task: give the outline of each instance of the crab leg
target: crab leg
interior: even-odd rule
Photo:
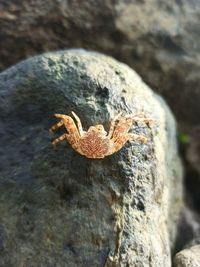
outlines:
[[[141,113],[131,114],[124,116],[128,118],[131,117],[129,118],[140,117],[144,117],[145,116],[144,112],[139,112]]]
[[[60,127],[64,124],[63,121],[61,121],[52,126],[49,130],[50,133],[53,133],[53,131]]]
[[[59,142],[65,139],[67,139],[68,141],[69,135],[68,134],[64,134],[54,140],[52,143],[54,145],[55,145]]]
[[[131,126],[130,122],[134,120],[142,119],[140,118],[136,118],[140,116],[144,117],[144,113],[143,112],[132,115],[134,114],[131,114],[126,116],[120,120],[117,126],[116,125],[116,121],[122,114],[122,112],[120,112],[111,122],[110,130],[108,136],[110,139],[112,136],[115,131],[114,132],[115,125],[117,129],[118,128],[119,131],[122,131],[122,127],[124,131],[126,127],[128,130]],[[126,123],[127,120],[125,119],[129,119],[130,120]],[[117,130],[116,133],[118,132]]]
[[[114,129],[116,125],[116,121],[122,114],[122,112],[121,112],[112,119],[110,127],[109,132],[107,137],[110,138],[112,137],[114,130]]]
[[[61,121],[51,127],[49,131],[51,132],[61,126],[64,125],[68,132],[68,134],[64,134],[53,141],[52,144],[54,145],[61,141],[65,139],[67,139],[70,144],[71,144],[74,149],[76,149],[76,144],[79,139],[80,139],[80,135],[78,130],[76,126],[76,125],[71,117],[63,114],[55,114],[56,117],[61,119]]]
[[[82,137],[84,132],[82,126],[80,119],[72,110],[72,113],[77,123],[78,129],[81,137]]]
[[[132,121],[131,119],[127,120],[124,116],[118,123],[115,128],[113,132],[113,136],[112,136],[111,140],[115,142],[117,139],[123,137],[121,136],[125,136],[131,127],[132,125]]]
[[[66,139],[75,150],[77,150],[77,144],[76,140],[70,135],[68,134],[64,134],[54,140],[52,143],[54,145],[55,145],[59,142],[65,139]]]
[[[69,116],[62,114],[53,114],[58,118],[60,118],[63,122],[63,123],[69,134],[75,138],[77,141],[80,137],[80,135],[76,126],[72,118]]]
[[[145,136],[133,134],[131,133],[129,133],[128,136],[128,140],[132,140],[141,141],[145,143],[147,142],[147,138]]]
[[[127,141],[132,140],[141,141],[145,143],[147,142],[147,138],[145,136],[133,134],[131,132],[130,134],[122,135],[115,140],[114,143],[113,147],[110,153],[108,154],[112,154],[116,152],[122,148],[125,144]]]
[[[140,113],[136,114],[133,114],[135,115],[131,114],[126,116],[125,118],[133,120],[131,121],[133,122],[144,123],[151,124],[153,121],[153,119],[145,117],[144,118],[144,113]],[[140,117],[141,115],[142,117],[142,118]]]
[[[153,122],[154,121],[150,118],[144,118],[146,117],[141,118],[138,116],[142,116],[145,114],[141,113],[140,113],[133,115],[134,114],[130,114],[124,117],[120,120],[116,126],[114,131],[113,134],[112,140],[114,141],[121,137],[124,134],[128,133],[128,132],[131,127],[133,122],[143,123],[147,123],[149,124]]]

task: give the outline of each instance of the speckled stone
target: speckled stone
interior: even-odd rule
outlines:
[[[0,134],[1,138],[0,155],[1,168],[0,183],[0,266],[20,267],[25,266],[33,267],[38,266],[80,267],[84,266],[101,267],[117,266],[136,267],[142,266],[171,267],[170,246],[173,246],[178,221],[182,204],[182,171],[177,152],[176,139],[176,129],[174,119],[165,102],[150,89],[133,70],[111,58],[103,55],[82,50],[69,50],[55,53],[49,53],[26,60],[0,74]],[[108,131],[110,119],[121,110],[126,114],[143,111],[155,121],[151,129],[145,125],[134,125],[133,132],[148,137],[148,143],[129,142],[117,153],[102,160],[92,160],[79,155],[65,142],[60,143],[54,150],[47,130],[56,122],[53,112],[68,114],[73,110],[80,116],[85,130],[91,125],[102,123]],[[65,129],[59,129],[58,135],[63,133]]]

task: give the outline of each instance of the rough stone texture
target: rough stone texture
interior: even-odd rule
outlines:
[[[177,254],[176,253],[175,262],[175,267],[200,267],[200,245],[196,245],[186,249],[185,249]]]
[[[0,4],[0,47],[1,69],[31,55],[46,51],[75,47],[83,47],[106,53],[126,63],[137,71],[149,85],[163,95],[167,100],[178,119],[180,131],[189,135],[191,141],[187,146],[186,152],[190,170],[188,176],[190,180],[192,194],[194,188],[200,187],[200,177],[199,164],[194,163],[194,157],[190,158],[190,150],[194,150],[196,158],[200,159],[200,133],[196,138],[196,131],[200,126],[200,110],[199,106],[200,100],[200,77],[199,73],[200,65],[200,29],[199,25],[200,11],[200,0],[170,0],[166,1],[156,0],[120,0],[116,1],[110,0],[89,0],[85,1],[71,0],[57,0],[53,1],[43,0],[32,1],[26,0],[15,0],[9,1],[3,0]],[[195,195],[196,206],[200,206],[200,199]],[[192,181],[189,176],[193,176]]]
[[[0,154],[1,158],[0,193],[0,266],[47,266],[68,266],[72,267],[87,266],[99,267],[104,266],[166,267],[171,266],[170,247],[173,247],[182,201],[182,173],[176,146],[176,133],[174,119],[164,101],[149,89],[133,70],[109,57],[80,50],[70,50],[61,52],[45,54],[25,61],[7,70],[0,75],[0,131],[1,139]],[[58,144],[57,149],[53,149],[47,130],[56,122],[53,112],[69,114],[73,110],[79,115],[85,128],[101,122],[108,130],[110,119],[121,110],[126,114],[142,111],[155,119],[152,129],[144,125],[135,125],[134,132],[148,137],[148,143],[130,142],[117,153],[102,160],[90,160],[78,154],[65,142]]]
[[[200,111],[199,107],[200,95],[199,90],[200,80],[199,71],[200,63],[199,59],[200,45],[199,23],[200,9],[200,2],[196,0],[176,0],[162,1],[158,0],[142,1],[131,0],[127,1],[98,0],[80,1],[70,1],[62,0],[50,1],[46,0],[34,1],[22,0],[19,5],[18,0],[2,1],[0,14],[1,24],[1,37],[4,41],[0,43],[1,59],[2,68],[28,56],[43,51],[69,47],[83,47],[106,52],[136,68],[144,79],[167,98],[179,117],[187,123],[199,124]]]

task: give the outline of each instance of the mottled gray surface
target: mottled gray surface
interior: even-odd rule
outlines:
[[[32,1],[26,0],[14,0],[10,1],[2,0],[0,4],[0,68],[2,69],[30,56],[43,52],[74,47],[82,47],[106,53],[126,63],[137,71],[150,86],[166,98],[177,118],[179,123],[179,131],[190,136],[190,141],[185,148],[184,154],[188,160],[187,168],[188,188],[194,200],[196,207],[200,207],[200,199],[196,190],[200,185],[200,172],[199,168],[200,150],[200,124],[199,120],[200,114],[200,77],[199,73],[200,67],[200,29],[199,25],[200,11],[200,0],[170,0],[166,1],[156,0],[116,0],[89,0],[85,1],[67,0],[57,0],[53,1],[43,0]]]
[[[196,245],[186,249],[185,249],[180,252],[176,254],[174,265],[176,267],[200,267],[200,245]]]
[[[75,50],[47,54],[27,60],[7,70],[0,75],[0,129],[1,133],[0,160],[1,164],[0,191],[0,267],[40,266],[73,267],[86,266],[101,267],[105,266],[148,267],[146,266],[163,267],[171,266],[170,249],[174,243],[177,223],[182,205],[182,174],[176,146],[176,133],[174,120],[164,101],[150,90],[133,70],[111,58],[98,54]],[[135,125],[134,132],[148,137],[148,143],[130,142],[117,153],[102,160],[90,160],[78,154],[65,142],[59,144],[56,150],[51,146],[48,130],[56,121],[53,112],[69,114],[73,110],[79,115],[86,130],[91,125],[101,123],[108,129],[110,119],[121,110],[126,114],[143,111],[155,120],[153,127],[149,128],[145,125]],[[59,134],[65,131],[61,129]]]
[[[17,0],[8,1],[2,0],[0,6],[1,37],[3,41],[0,44],[1,67],[10,65],[26,57],[40,52],[70,47],[82,47],[104,52],[113,56],[128,64],[138,71],[146,81],[167,98],[180,121],[194,126],[199,123],[200,111],[199,107],[200,97],[199,89],[200,83],[199,69],[200,65],[199,55],[200,51],[200,30],[199,26],[200,0],[170,0],[166,1],[154,0],[147,1],[129,0],[124,1],[100,0],[74,1],[58,0],[54,1],[42,0],[31,2],[27,0],[21,0],[19,5]]]

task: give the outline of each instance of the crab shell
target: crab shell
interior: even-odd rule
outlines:
[[[90,158],[103,158],[108,155],[109,155],[112,150],[113,146],[114,145],[112,140],[106,136],[107,134],[102,125],[98,125],[94,126],[91,126],[88,131],[83,134],[83,137],[80,138],[78,144],[79,149],[79,153]]]
[[[135,115],[131,114],[121,117],[121,112],[114,118],[112,119],[110,127],[108,134],[104,129],[103,125],[90,126],[87,132],[83,130],[81,122],[78,116],[73,112],[72,113],[75,119],[75,122],[70,116],[62,114],[55,114],[55,116],[61,120],[57,123],[51,127],[50,132],[64,125],[67,131],[68,132],[55,139],[52,143],[54,145],[61,141],[65,139],[69,142],[73,149],[88,158],[97,159],[103,158],[116,152],[122,148],[127,141],[132,140],[136,140],[146,142],[147,138],[143,136],[134,134],[128,132],[131,127],[133,122],[142,123],[151,123],[153,119],[144,117],[144,113],[139,113]]]

